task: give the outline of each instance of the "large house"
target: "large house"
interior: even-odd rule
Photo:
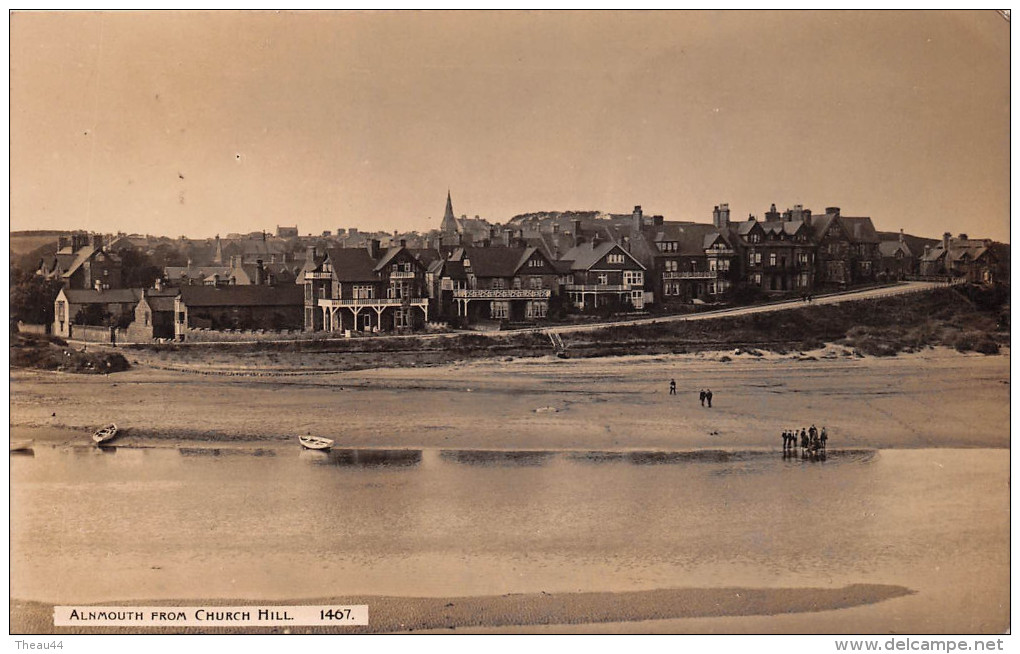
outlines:
[[[1008,279],[1008,274],[1003,275],[1002,257],[992,241],[988,239],[971,239],[964,233],[955,238],[948,232],[943,234],[942,242],[932,248],[926,247],[920,259],[920,274],[928,276],[946,276],[961,277],[972,283],[989,283]]]
[[[575,220],[573,226],[573,246],[561,255],[558,265],[563,274],[561,284],[564,295],[577,310],[609,309],[614,310],[642,309],[649,300],[645,293],[646,273],[647,267],[628,248],[623,236],[611,229],[600,229],[593,232],[582,229],[580,220]],[[641,207],[635,207],[634,219],[636,225],[642,220]]]
[[[58,242],[58,250],[53,256],[42,260],[36,273],[49,279],[59,279],[68,289],[117,289],[122,287],[120,258],[114,253],[103,247],[103,236],[99,234],[89,234],[78,232],[68,237],[59,237]]]
[[[546,318],[549,312],[550,300],[558,292],[559,274],[553,262],[537,247],[521,246],[513,247],[459,247],[445,267],[439,271],[440,290],[450,291],[457,315],[470,322],[482,319],[517,322]]]
[[[304,278],[304,326],[307,331],[384,331],[422,328],[429,318],[429,299],[426,281],[426,264],[403,244],[382,250],[378,240],[372,239],[365,248],[329,248],[321,260],[313,255]]]
[[[52,334],[65,338],[72,338],[73,326],[91,324],[97,325],[109,321],[127,320],[133,314],[141,296],[141,289],[82,289],[62,288],[54,301],[54,321],[52,327]]]

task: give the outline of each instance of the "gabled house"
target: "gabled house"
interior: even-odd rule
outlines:
[[[733,263],[735,252],[729,241],[730,236],[713,224],[685,223],[665,223],[652,228],[652,238],[656,251],[654,270],[655,297],[667,304],[689,301],[693,299],[712,299],[727,291],[731,284],[731,275],[735,270]]]
[[[482,319],[518,322],[547,318],[550,300],[558,291],[559,277],[555,264],[537,247],[467,247],[458,249],[444,271],[448,279],[456,314],[469,322]],[[463,278],[461,289],[456,282],[462,274]]]
[[[103,236],[98,234],[73,233],[70,237],[59,237],[57,253],[41,262],[37,273],[47,278],[61,280],[66,288],[78,290],[87,289],[117,289],[122,287],[121,268],[120,258],[113,252],[103,248]]]
[[[569,281],[562,289],[577,309],[616,308],[623,309],[628,308],[643,309],[645,304],[645,277],[646,267],[619,243],[611,240],[605,240],[596,233],[588,241],[578,243],[562,256],[561,261],[569,263]]]
[[[304,324],[306,330],[335,332],[348,330],[369,331],[404,330],[422,328],[429,318],[429,300],[426,282],[426,266],[412,251],[402,245],[381,250],[379,240],[372,239],[366,248],[329,248],[321,261],[305,274],[304,295]]]
[[[735,226],[733,231],[740,254],[740,278],[745,284],[769,292],[810,292],[814,286],[814,270],[815,248],[810,211],[805,211],[798,205],[791,210],[780,214],[773,203],[763,222],[752,216]]]
[[[880,260],[877,276],[881,279],[887,281],[900,280],[911,274],[917,274],[919,258],[913,253],[904,237],[902,229],[897,240],[881,240],[878,247]]]
[[[944,275],[963,279],[972,283],[992,283],[1003,279],[1000,257],[993,242],[988,239],[970,239],[965,233],[953,238],[949,232],[943,234],[942,242],[933,248],[926,248],[920,259],[920,273],[927,276]]]
[[[73,325],[99,325],[109,322],[129,322],[142,294],[141,289],[77,289],[63,288],[58,294],[54,302],[54,321],[51,334],[65,338],[73,338]]]
[[[157,339],[172,339],[175,334],[174,319],[175,299],[179,293],[178,289],[166,289],[158,287],[154,289],[144,289],[134,311],[134,319],[127,328],[126,333],[127,339],[131,342],[139,343],[151,341]]]
[[[879,250],[879,239],[870,218],[841,216],[839,207],[828,207],[824,216],[813,217],[811,225],[817,247],[815,273],[816,287],[845,287],[852,284],[874,281],[881,258]]]

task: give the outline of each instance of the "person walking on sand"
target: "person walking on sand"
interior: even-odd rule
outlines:
[[[676,384],[675,379],[671,379],[670,381],[669,388],[669,394],[672,395],[676,395]]]
[[[705,397],[707,401],[707,405],[710,409],[712,406],[712,400],[713,394],[711,390],[706,388]]]
[[[701,389],[699,395],[700,401],[702,406],[705,406],[706,394],[704,389]]]

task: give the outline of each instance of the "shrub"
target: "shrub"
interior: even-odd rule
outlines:
[[[977,352],[987,355],[999,354],[1000,349],[999,344],[990,339],[986,339],[979,342],[975,349]]]

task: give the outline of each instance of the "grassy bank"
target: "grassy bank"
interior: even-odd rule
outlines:
[[[862,355],[893,356],[900,352],[916,351],[929,346],[949,346],[962,352],[976,351],[988,354],[998,353],[1000,344],[1009,343],[1008,288],[986,289],[954,287],[934,289],[928,292],[832,305],[809,306],[783,311],[688,322],[663,323],[628,327],[608,327],[598,331],[564,337],[573,356],[599,356],[642,353],[681,353],[750,346],[782,353],[819,348],[825,343],[837,343],[854,349]]]
[[[126,358],[121,353],[98,350],[79,350],[70,346],[59,337],[12,333],[10,337],[9,348],[10,364],[12,368],[29,368],[88,374],[103,374],[123,371],[130,367]]]
[[[993,355],[1009,338],[1008,289],[953,288],[832,305],[808,305],[783,311],[691,321],[609,326],[595,331],[562,335],[571,357],[582,358],[636,354],[686,353],[740,348],[764,349],[782,353],[815,349],[828,342],[847,346],[862,356],[888,356],[938,345]],[[128,357],[148,365],[191,368],[212,373],[228,370],[305,371],[431,366],[466,360],[550,356],[554,351],[547,336],[536,333],[495,333],[491,334],[459,334],[440,337],[383,338],[232,345],[224,348],[221,344],[140,346],[123,348]]]

